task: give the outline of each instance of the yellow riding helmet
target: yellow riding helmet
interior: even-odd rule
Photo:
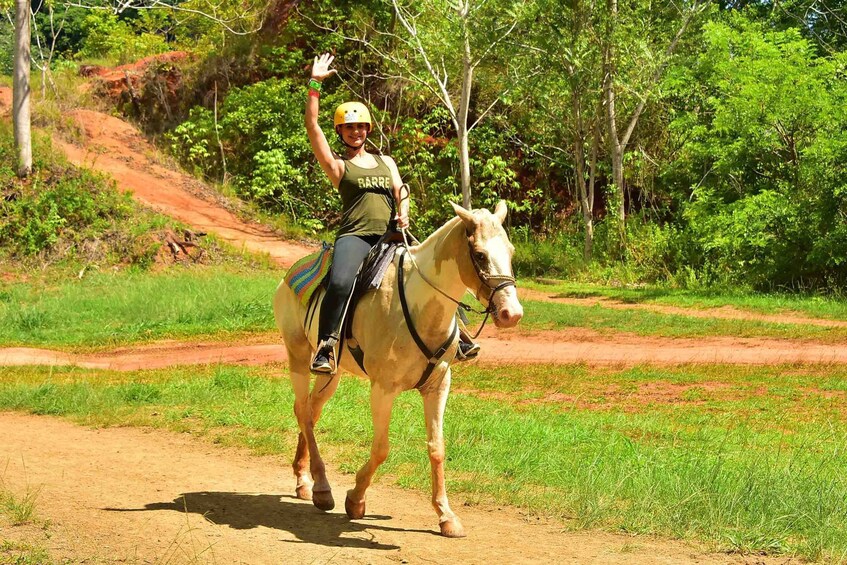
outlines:
[[[334,114],[334,127],[336,128],[341,125],[349,123],[365,123],[369,125],[369,131],[372,127],[371,117],[368,108],[363,104],[359,102],[345,102],[338,106]]]

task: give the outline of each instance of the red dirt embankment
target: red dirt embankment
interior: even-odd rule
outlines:
[[[122,190],[129,191],[136,200],[153,209],[187,224],[196,232],[213,233],[237,248],[256,253],[267,253],[280,267],[287,267],[315,248],[298,242],[282,240],[276,233],[262,225],[244,221],[218,203],[203,197],[199,182],[189,175],[166,168],[155,159],[156,151],[136,128],[118,118],[90,110],[75,110],[68,115],[76,122],[84,137],[80,146],[55,137],[54,142],[74,164],[90,168],[112,176]],[[0,114],[11,107],[11,89],[0,87]]]

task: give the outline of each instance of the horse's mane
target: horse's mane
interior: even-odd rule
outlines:
[[[410,248],[411,251],[416,251],[424,247],[428,246],[428,241],[430,245],[435,241],[438,241],[444,238],[461,220],[458,216],[455,216],[447,221],[434,232],[427,237],[423,242]]]

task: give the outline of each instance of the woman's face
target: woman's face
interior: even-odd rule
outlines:
[[[365,142],[369,129],[369,125],[366,123],[347,123],[339,126],[343,140],[349,145],[358,148]]]

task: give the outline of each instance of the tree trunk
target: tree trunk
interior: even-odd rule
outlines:
[[[584,258],[586,262],[590,261],[593,247],[593,194],[590,200],[585,175],[585,155],[584,146],[586,139],[581,109],[582,95],[576,80],[571,80],[571,101],[573,117],[577,123],[572,141],[574,154],[576,183],[585,231],[584,248]]]
[[[617,0],[609,0],[609,11],[606,29],[606,44],[603,50],[604,82],[604,96],[606,105],[609,139],[609,149],[613,174],[612,177],[618,201],[617,218],[621,235],[623,238],[625,221],[625,194],[623,167],[623,152],[626,145],[621,143],[617,127],[615,79],[615,63],[614,34],[618,11]]]
[[[468,119],[473,73],[473,68],[471,59],[470,42],[467,18],[467,14],[463,14],[463,52],[462,56],[463,70],[461,96],[459,104],[457,134],[459,138],[462,199],[464,209],[471,209],[470,165],[469,160]]]
[[[30,2],[26,0],[16,0],[15,39],[14,60],[13,95],[13,117],[15,144],[18,150],[18,162],[17,173],[22,179],[31,173],[32,165],[31,124],[30,54]]]
[[[593,253],[593,208],[595,193],[597,166],[602,133],[601,128],[602,111],[599,107],[594,117],[594,131],[589,163],[589,168],[588,193],[587,197],[591,210],[590,222],[586,227],[586,236],[584,252],[590,260]]]

